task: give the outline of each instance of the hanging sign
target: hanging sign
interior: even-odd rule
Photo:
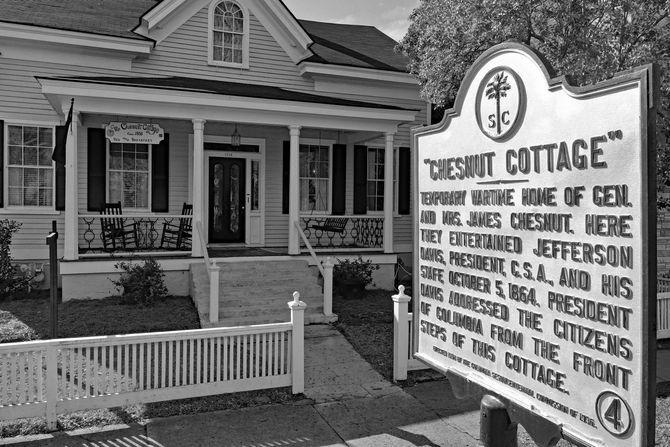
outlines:
[[[148,123],[110,122],[105,129],[107,139],[112,143],[124,143],[147,144],[159,144],[164,138],[164,130],[158,124]]]
[[[654,333],[655,267],[655,192],[653,134],[646,123],[653,122],[654,105],[648,90],[653,67],[644,67],[588,88],[572,88],[562,79],[550,79],[546,68],[532,50],[520,44],[504,44],[490,49],[475,63],[463,81],[453,109],[446,112],[443,123],[413,131],[415,154],[415,333],[417,357],[436,368],[458,374],[561,426],[564,436],[586,445],[614,447],[653,445],[654,422],[646,408],[654,405],[653,382]]]

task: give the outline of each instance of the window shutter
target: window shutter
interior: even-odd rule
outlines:
[[[4,167],[4,121],[0,119],[0,208],[4,207],[4,176],[5,172]]]
[[[151,179],[152,177],[151,194],[152,212],[169,212],[169,134],[165,133],[164,138],[159,144],[152,146],[152,154]]]
[[[87,195],[88,195],[87,206],[88,211],[101,211],[104,207],[106,199],[106,141],[104,129],[100,128],[88,128],[88,146],[87,150],[88,158],[88,168]]]
[[[56,167],[55,170],[55,186],[56,190],[55,209],[61,211],[65,210],[65,175],[66,171],[65,166],[66,165],[55,162]]]
[[[367,146],[358,146],[354,146],[354,208],[353,210],[354,214],[366,214],[367,210]]]
[[[289,214],[289,191],[290,169],[290,141],[283,141],[283,151],[282,174],[282,214]]]
[[[333,171],[332,188],[332,215],[345,215],[346,182],[346,152],[347,146],[344,144],[333,144]]]
[[[410,174],[411,170],[410,147],[400,147],[398,155],[398,213],[402,215],[406,215],[410,214]]]

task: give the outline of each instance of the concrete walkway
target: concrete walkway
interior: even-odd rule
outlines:
[[[27,446],[92,447],[228,446],[253,447],[296,446],[300,447],[337,446],[437,446],[476,447],[479,428],[478,398],[460,402],[455,399],[447,382],[443,380],[422,383],[404,390],[387,381],[368,364],[336,329],[326,325],[306,326],[305,374],[306,378],[305,400],[293,404],[275,405],[156,419],[145,425],[125,426],[105,431],[93,430],[44,436],[39,439],[0,440],[0,444]]]

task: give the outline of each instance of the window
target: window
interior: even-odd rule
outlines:
[[[54,128],[26,125],[7,125],[7,171],[8,175],[7,186],[7,202],[9,206],[30,207],[54,207],[54,179],[55,173],[51,157],[53,149],[54,137]]]
[[[138,209],[149,209],[150,205],[150,145],[143,144],[109,143],[108,173],[108,201],[114,203],[120,201],[123,208]]]
[[[300,178],[300,211],[307,211],[330,212],[330,145],[306,144],[300,144],[299,148]]]
[[[223,1],[213,4],[213,8],[210,13],[210,63],[220,65],[226,65],[242,67],[248,67],[248,19],[245,13],[238,4],[232,1]]]
[[[385,148],[379,147],[368,147],[367,166],[367,210],[371,212],[384,212],[384,170]],[[394,161],[393,194],[394,212],[397,211],[398,183],[398,150],[394,148]]]
[[[383,211],[384,207],[384,154],[385,150],[382,148],[368,148],[367,159],[367,210],[372,212],[379,211]]]

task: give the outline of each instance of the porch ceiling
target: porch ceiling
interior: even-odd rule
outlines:
[[[400,124],[414,121],[418,111],[389,106],[292,91],[276,87],[177,77],[149,78],[116,78],[110,77],[78,78],[38,77],[43,93],[58,113],[64,113],[69,107],[71,98],[75,98],[75,110],[82,113],[114,114],[128,116],[177,119],[201,119],[216,121],[285,126],[296,125],[321,128],[394,132]]]

